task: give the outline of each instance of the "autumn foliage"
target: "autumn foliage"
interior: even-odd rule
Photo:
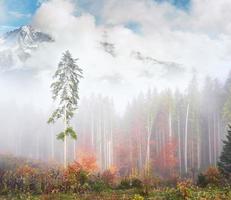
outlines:
[[[77,170],[81,169],[89,173],[92,173],[97,172],[98,168],[97,161],[97,159],[93,152],[88,150],[81,150],[83,151],[79,151],[77,155],[78,155],[78,159],[76,159],[73,163],[69,165],[69,168],[73,168],[73,169]]]
[[[35,174],[36,170],[33,168],[27,165],[25,165],[23,166],[18,168],[16,173],[21,176],[30,176],[34,174]]]
[[[178,164],[177,155],[177,145],[175,140],[171,140],[173,141],[168,141],[162,148],[155,161],[154,162],[154,166],[162,176],[166,177],[173,176],[176,174],[176,168]]]
[[[113,166],[107,170],[105,170],[102,174],[102,179],[104,182],[105,183],[110,186],[112,186],[116,183],[115,182],[117,171],[116,167]]]

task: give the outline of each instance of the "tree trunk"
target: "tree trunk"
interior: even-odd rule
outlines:
[[[201,163],[200,152],[201,151],[200,144],[200,139],[198,135],[197,144],[197,169],[200,170],[200,166],[201,164],[200,161]]]
[[[147,143],[146,156],[146,160],[145,165],[147,166],[145,166],[148,174],[149,172],[150,156],[150,142],[152,131],[152,117],[150,116],[148,117],[147,132]]]
[[[169,113],[169,135],[171,141],[172,135],[172,118],[170,110]]]
[[[187,166],[188,162],[187,164],[188,156],[187,158],[188,152],[187,150],[188,146],[188,122],[189,108],[189,104],[188,102],[186,115],[185,130],[185,171],[187,174],[188,170],[188,164]]]
[[[64,167],[66,170],[67,166],[67,138],[65,133],[64,135]],[[64,117],[64,134],[66,130],[67,129],[67,125],[66,112],[66,106],[65,104]]]
[[[217,143],[216,133],[217,135],[216,130],[216,115],[214,112],[213,119],[213,125],[214,123],[213,127],[214,131],[213,129],[213,146],[214,160],[214,164],[216,167],[217,158],[217,154],[216,156],[217,152],[217,148],[216,141]]]
[[[54,136],[53,127],[51,127],[51,157],[53,161],[54,159]]]
[[[147,149],[146,162],[146,169],[149,174],[149,170],[150,158],[150,135],[148,135],[147,142]]]
[[[73,140],[73,161],[77,160],[76,159],[76,140]],[[73,125],[73,129],[76,130],[76,127],[74,123]]]
[[[76,157],[76,140],[74,140],[73,143],[73,152],[74,150],[73,158],[74,156],[73,160],[74,160],[78,159]]]
[[[197,166],[198,172],[200,170],[201,166],[201,140],[200,134],[200,130],[199,126],[200,128],[199,121],[196,121],[197,135]]]
[[[181,141],[180,126],[180,120],[178,116],[178,154],[179,164],[180,176],[182,172],[181,154]]]
[[[141,137],[140,137],[139,148],[139,174],[141,174],[143,165],[142,162],[142,142]],[[139,137],[140,135],[140,134],[139,132]]]
[[[211,157],[212,157],[211,152],[211,133],[209,119],[208,117],[208,138],[209,152],[209,164],[211,165],[212,162]]]
[[[110,141],[109,145],[110,143],[109,148],[109,166],[110,168],[113,164],[113,136],[112,131],[113,133],[112,126],[112,117],[110,117],[110,139],[109,143]]]

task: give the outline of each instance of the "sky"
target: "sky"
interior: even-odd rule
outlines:
[[[30,101],[39,104],[37,95],[43,96],[48,94],[49,83],[62,54],[66,49],[70,50],[74,57],[79,58],[78,64],[83,68],[84,76],[80,86],[81,96],[89,95],[94,92],[112,97],[116,103],[118,110],[123,110],[131,97],[155,87],[159,89],[168,88],[178,88],[184,90],[195,71],[201,81],[208,75],[218,79],[223,82],[231,68],[231,0],[117,0],[9,0],[0,0],[0,33],[14,29],[23,25],[30,24],[38,30],[49,34],[54,38],[55,42],[43,45],[33,53],[31,57],[22,66],[18,66],[17,72],[11,72],[17,85],[17,92],[20,83],[23,89],[22,96],[30,94]],[[108,42],[114,45],[114,56],[105,51],[100,44],[105,38],[105,32]],[[26,77],[30,77],[33,84],[25,90],[21,80]],[[4,87],[7,93],[9,88]],[[44,104],[48,101],[43,98]],[[0,83],[4,84],[3,78]],[[27,69],[29,73],[25,75]],[[36,93],[32,88],[36,88]]]
[[[5,19],[0,23],[1,27],[1,32],[3,32],[8,31],[26,24],[31,23],[32,18],[36,11],[41,5],[42,3],[46,1],[47,0],[0,0],[1,4],[0,4],[3,8],[4,6]],[[82,12],[88,12],[92,14],[96,17],[100,18],[100,13],[98,13],[102,10],[103,6],[103,0],[80,0],[76,1]],[[190,0],[156,0],[156,2],[162,3],[166,1],[170,3],[175,6],[179,9],[183,9],[187,10],[190,6]],[[129,27],[135,30],[136,30],[136,27],[132,26],[134,23],[130,23],[133,24]]]

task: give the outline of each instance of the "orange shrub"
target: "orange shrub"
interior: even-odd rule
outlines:
[[[98,169],[96,157],[92,155],[84,155],[86,156],[82,156],[80,159],[79,163],[82,167],[83,170],[89,172],[87,173],[92,173],[96,171]]]
[[[17,170],[17,174],[21,176],[29,176],[35,174],[36,170],[33,168],[27,165],[25,165],[23,166],[18,168]]]
[[[190,191],[189,191],[193,184],[192,185],[192,180],[188,179],[182,181],[179,181],[177,184],[177,188],[181,194],[184,199],[187,199],[189,196]]]
[[[78,163],[82,170],[83,170],[89,173],[93,173],[97,171],[98,169],[97,160],[95,155],[93,151],[90,151],[86,149],[83,150],[83,149],[78,152],[77,153],[78,156],[74,163],[75,163],[75,165]]]
[[[205,173],[204,174],[206,178],[206,180],[208,184],[219,185],[221,179],[221,175],[218,169],[219,168],[213,167],[209,167]]]

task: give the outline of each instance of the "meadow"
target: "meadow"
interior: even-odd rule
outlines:
[[[59,165],[54,163],[49,164],[22,158],[18,158],[7,155],[1,155],[0,170],[0,200],[15,200],[19,199],[24,200],[96,200],[182,200],[227,200],[231,199],[231,188],[228,180],[223,177],[217,168],[213,167],[208,168],[205,172],[201,174],[194,180],[187,178],[182,178],[175,176],[169,177],[169,179],[162,179],[156,176],[147,174],[142,177],[128,176],[130,177],[119,177],[116,169],[110,169],[100,173],[96,171],[96,161],[91,158],[86,158],[79,162],[74,162],[68,165],[66,170]]]

